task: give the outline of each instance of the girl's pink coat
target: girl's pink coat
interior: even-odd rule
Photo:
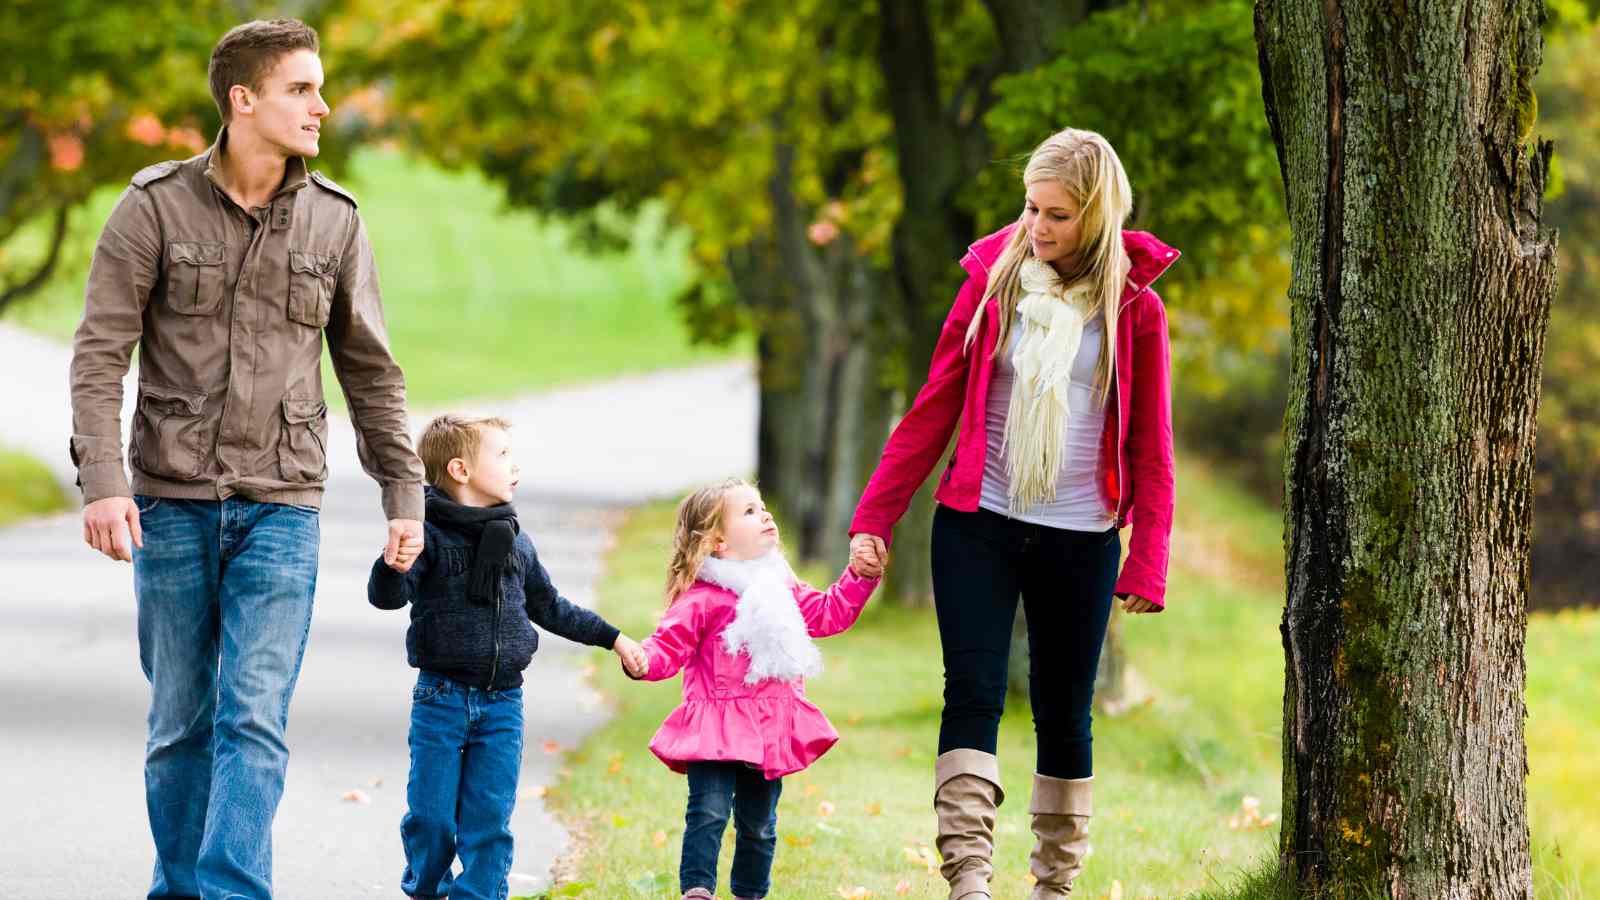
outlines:
[[[747,686],[748,656],[728,654],[721,635],[733,619],[738,598],[735,592],[698,580],[667,609],[655,633],[641,643],[650,656],[650,667],[643,679],[658,682],[683,671],[682,703],[667,717],[648,746],[671,769],[682,774],[693,761],[741,761],[761,769],[768,780],[805,769],[835,744],[839,736],[822,712],[804,697],[803,680],[788,682],[769,680]],[[856,621],[879,579],[859,577],[848,568],[825,593],[802,582],[794,585],[794,595],[811,637],[818,638],[841,633]]]
[[[1133,525],[1127,558],[1115,588],[1117,595],[1137,594],[1164,608],[1175,493],[1169,342],[1166,310],[1151,284],[1177,260],[1179,252],[1146,232],[1123,230],[1123,243],[1132,266],[1121,298],[1115,349],[1116,394],[1106,416],[1101,445],[1103,480],[1099,487],[1107,510],[1115,514],[1117,528]],[[934,348],[927,381],[889,439],[854,514],[849,532],[874,534],[886,540],[958,429],[956,448],[938,484],[934,499],[954,509],[969,512],[978,509],[987,450],[986,405],[999,327],[997,303],[987,304],[972,347],[965,347],[965,336],[985,290],[989,271],[1003,251],[1015,223],[974,243],[960,262],[968,274]]]

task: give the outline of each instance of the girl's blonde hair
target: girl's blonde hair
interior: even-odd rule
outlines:
[[[1123,246],[1121,229],[1132,209],[1132,191],[1123,166],[1109,142],[1097,132],[1067,128],[1049,137],[1032,152],[1023,172],[1023,185],[1054,180],[1080,205],[1080,252],[1075,270],[1063,274],[1062,281],[1067,287],[1086,280],[1091,289],[1088,316],[1100,315],[1103,322],[1101,367],[1095,386],[1104,399],[1114,372],[1115,339],[1119,302],[1130,264]],[[1033,256],[1028,229],[1022,226],[1020,219],[988,276],[985,292],[966,334],[966,348],[971,348],[987,303],[998,302],[999,332],[994,353],[997,359],[1008,347],[1012,321],[1021,296],[1020,271],[1023,262]]]
[[[669,607],[695,581],[703,562],[712,552],[722,533],[726,495],[738,487],[751,487],[750,483],[741,479],[728,479],[722,482],[701,488],[686,496],[678,505],[674,530],[672,555],[668,567],[666,598]]]

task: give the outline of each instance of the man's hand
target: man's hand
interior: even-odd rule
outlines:
[[[626,636],[619,634],[612,648],[619,658],[626,673],[632,678],[637,679],[643,677],[649,670],[649,655],[639,644]]]
[[[114,560],[131,562],[132,547],[143,548],[142,533],[137,505],[132,497],[117,496],[104,498],[89,504],[83,509],[84,540],[90,546]]]
[[[409,571],[422,551],[424,543],[424,533],[422,521],[407,519],[389,519],[388,524],[388,540],[383,553],[383,558],[386,564],[396,571],[403,574]]]
[[[883,539],[873,534],[859,533],[852,537],[850,545],[850,567],[858,576],[868,578],[877,578],[882,576],[887,564],[888,551]]]

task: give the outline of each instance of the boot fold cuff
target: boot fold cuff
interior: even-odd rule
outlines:
[[[997,807],[1004,799],[1004,792],[1001,786],[998,759],[994,754],[970,748],[960,748],[944,752],[937,757],[935,765],[935,793],[947,782],[960,775],[970,775],[978,777],[995,787]]]
[[[1092,793],[1093,777],[1078,779],[1062,779],[1036,774],[1033,783],[1033,791],[1029,810],[1030,814],[1044,814],[1092,816]]]

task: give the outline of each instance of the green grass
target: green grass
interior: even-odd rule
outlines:
[[[48,468],[34,458],[19,452],[0,447],[0,527],[25,519],[67,510],[72,504]]]
[[[378,262],[392,347],[407,374],[409,400],[420,407],[439,407],[465,399],[503,396],[614,376],[728,358],[743,349],[693,346],[674,302],[690,274],[683,234],[672,232],[657,212],[635,220],[633,245],[620,252],[592,255],[572,246],[570,228],[526,212],[505,210],[499,189],[477,174],[448,172],[397,153],[365,150],[357,154],[343,183],[358,196]],[[83,289],[93,242],[122,188],[100,190],[78,215],[57,276],[40,292],[7,314],[7,320],[58,338],[69,339],[82,313]],[[32,259],[44,236],[36,226],[0,250],[0,258]],[[325,378],[331,400],[342,403],[325,362]]]
[[[1202,895],[1217,900],[1274,900],[1287,895],[1275,885],[1276,824],[1237,826],[1246,797],[1257,798],[1262,818],[1279,814],[1282,658],[1277,628],[1281,613],[1281,526],[1278,514],[1248,494],[1193,467],[1180,472],[1181,503],[1169,612],[1122,621],[1129,653],[1154,693],[1154,700],[1117,717],[1097,716],[1095,852],[1074,896],[1171,897]],[[931,613],[874,604],[853,630],[820,643],[828,669],[807,691],[841,731],[842,741],[810,770],[787,778],[779,815],[780,846],[774,870],[774,897],[827,898],[861,886],[878,898],[895,897],[944,898],[939,876],[907,856],[932,852],[931,776],[940,701],[939,643]],[[647,752],[648,739],[678,698],[679,682],[633,684],[610,664],[599,666],[593,680],[612,701],[617,715],[570,758],[550,801],[580,837],[561,896],[674,898],[685,785]],[[1583,820],[1594,816],[1575,799],[1593,794],[1593,747],[1600,728],[1582,687],[1600,679],[1600,612],[1534,619],[1529,638],[1530,803],[1538,897],[1566,898],[1600,890],[1594,862],[1600,858]],[[621,530],[599,596],[604,613],[632,636],[648,634],[657,618],[671,509],[661,504],[633,512]],[[1034,748],[1026,701],[1012,702],[1002,724],[1000,754],[1008,798],[999,815],[995,896],[1026,896],[1027,794]],[[806,577],[824,584],[834,573],[811,570]],[[732,830],[721,860],[725,886]]]

